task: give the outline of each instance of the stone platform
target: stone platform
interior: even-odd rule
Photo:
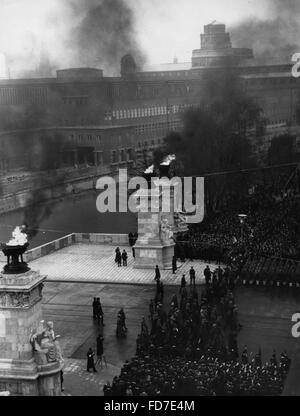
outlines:
[[[30,264],[32,268],[47,276],[47,281],[76,282],[103,283],[134,284],[154,285],[154,269],[133,269],[134,260],[131,253],[131,247],[119,245],[121,250],[125,249],[128,253],[128,267],[118,267],[114,261],[115,253],[115,247],[107,245],[78,243],[67,247],[33,261]],[[199,261],[191,261],[189,260],[182,264],[178,261],[178,269],[175,275],[172,274],[172,270],[161,270],[161,279],[165,285],[180,285],[182,274],[185,274],[188,285],[189,283],[189,271],[192,265],[196,272],[196,284],[204,283],[203,271],[207,263]],[[216,264],[209,264],[212,270],[217,267]]]

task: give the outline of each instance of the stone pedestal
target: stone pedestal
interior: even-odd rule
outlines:
[[[157,264],[160,269],[172,269],[172,259],[174,255],[174,250],[175,244],[173,238],[173,232],[171,231],[174,227],[174,211],[172,205],[169,210],[163,213],[162,206],[162,200],[163,190],[157,190],[155,197],[149,190],[143,190],[136,193],[137,199],[140,199],[141,212],[138,213],[138,239],[135,245],[135,261],[134,268],[149,268],[154,269]]]
[[[60,375],[61,365],[59,361],[48,363],[39,364],[36,358],[36,354],[31,343],[31,336],[38,328],[42,319],[42,295],[43,281],[47,278],[34,271],[30,270],[26,272],[17,275],[0,273],[0,391],[9,391],[11,395],[36,396],[57,396],[61,395]]]
[[[161,224],[162,218],[161,214],[145,213],[140,213],[138,217],[138,231],[139,237],[134,247],[135,249],[135,259],[134,268],[152,268],[154,269],[157,264],[162,269],[167,269],[172,268],[172,259],[174,255],[174,248],[175,244],[173,240],[161,238]]]

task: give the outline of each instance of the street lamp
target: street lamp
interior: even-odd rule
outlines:
[[[243,234],[245,219],[246,221],[247,215],[245,214],[239,214],[238,217],[240,222],[241,228],[241,241],[243,238]]]

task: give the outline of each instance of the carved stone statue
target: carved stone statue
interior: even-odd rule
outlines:
[[[177,232],[184,232],[188,231],[187,220],[184,214],[180,212],[175,212],[174,215],[174,220],[176,231]]]
[[[170,225],[169,226],[168,219],[162,219],[161,222],[160,226],[161,236],[163,240],[169,240],[173,238],[173,232]]]
[[[41,321],[37,329],[31,336],[30,341],[32,345],[35,355],[37,364],[45,364],[49,363],[63,361],[60,346],[58,341],[59,335],[55,336],[53,322],[50,321],[45,324],[44,321]]]

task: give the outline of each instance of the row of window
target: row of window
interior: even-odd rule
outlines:
[[[191,72],[182,70],[180,71],[172,71],[168,72],[162,71],[151,72],[139,73],[138,76],[140,78],[147,78],[154,77],[152,78],[159,77],[181,77],[185,76],[186,77],[190,75],[190,73]]]
[[[113,150],[111,152],[111,163],[128,162],[133,160],[133,153],[131,148],[129,148],[125,149]]]
[[[89,134],[79,134],[78,133],[77,138],[75,134],[70,134],[69,137],[69,139],[73,141],[76,140],[77,143],[81,144],[89,142],[93,142],[93,143],[97,142],[99,145],[101,142],[101,137],[99,134],[95,135]]]
[[[78,97],[63,97],[62,99],[64,104],[70,105],[74,105],[78,106],[87,105],[88,103],[88,97],[84,96],[80,96]]]
[[[163,130],[163,131],[167,130],[171,130],[180,128],[182,125],[182,121],[180,120],[175,120],[167,123],[165,122],[147,124],[136,126],[135,129],[136,134],[138,135],[146,133],[157,132],[157,130]]]
[[[193,104],[178,104],[180,105],[161,106],[145,107],[130,109],[119,109],[111,111],[106,111],[104,117],[106,121],[114,119],[125,119],[138,118],[158,116],[170,114],[176,114],[184,111],[188,108],[193,107]]]
[[[150,142],[146,141],[142,142],[138,142],[138,144],[137,144],[139,149],[142,148],[146,148],[150,145],[151,146],[158,146],[162,144],[163,143],[163,139],[157,138],[159,139],[154,140],[153,138]]]
[[[4,88],[0,88],[0,104],[15,105],[22,104],[27,102],[31,102],[39,104],[43,104],[47,103],[47,88],[43,87],[16,87],[18,88],[10,87],[6,87]]]
[[[270,121],[268,122],[268,126],[275,125],[276,125],[276,126],[280,124],[281,125],[286,125],[289,123],[285,120],[277,120],[273,121]]]
[[[137,85],[120,84],[116,85],[110,85],[107,90],[107,95],[110,97],[117,98],[122,97],[128,100],[136,98],[140,98],[147,99],[158,97],[181,97],[186,96],[192,92],[191,87],[184,82],[172,81],[169,80],[160,82],[161,83],[157,85],[149,85],[145,84]]]

